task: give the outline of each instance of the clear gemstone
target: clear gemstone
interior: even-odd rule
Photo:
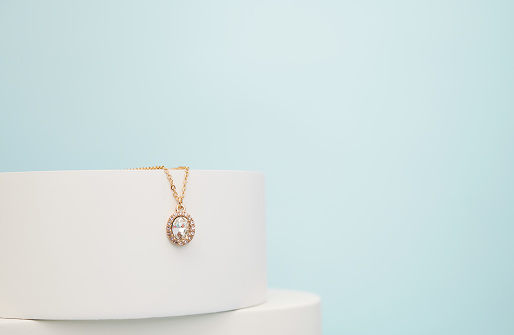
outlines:
[[[186,235],[186,231],[189,229],[188,221],[185,217],[181,216],[178,217],[173,220],[172,230],[173,234],[176,238],[181,238]]]

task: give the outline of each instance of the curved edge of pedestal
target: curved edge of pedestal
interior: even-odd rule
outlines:
[[[37,170],[19,171],[10,171],[0,172],[0,175],[14,175],[45,174],[66,173],[89,172],[105,172],[120,171],[135,170],[130,168],[125,169],[111,169],[89,170],[45,170],[41,171]],[[262,171],[244,170],[217,170],[195,169],[190,169],[190,171],[193,171],[205,173],[227,173],[254,174],[263,176],[265,175]]]
[[[27,334],[36,335],[65,335],[72,333],[76,335],[134,335],[138,334],[159,335],[169,334],[192,335],[204,334],[217,335],[280,335],[284,334],[307,335],[321,335],[322,331],[321,320],[321,300],[319,296],[310,293],[290,290],[268,290],[268,302],[257,306],[227,312],[177,317],[118,320],[75,321],[0,319],[0,334],[19,335]]]

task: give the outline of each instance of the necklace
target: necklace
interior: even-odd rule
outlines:
[[[181,166],[170,170],[184,170],[185,174],[183,183],[182,192],[180,196],[178,194],[171,175],[169,169],[164,166],[155,166],[151,167],[134,168],[130,170],[163,170],[167,176],[173,195],[177,202],[177,205],[174,213],[169,216],[166,227],[166,233],[169,239],[175,244],[181,246],[188,244],[193,238],[195,234],[195,224],[193,219],[186,211],[183,201],[185,194],[189,173],[189,167]]]

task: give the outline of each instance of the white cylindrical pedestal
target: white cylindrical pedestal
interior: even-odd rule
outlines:
[[[0,334],[23,335],[27,334],[36,335],[133,335],[197,335],[201,334],[218,335],[282,335],[286,334],[303,335],[321,335],[321,315],[320,298],[313,294],[301,292],[278,290],[269,290],[269,300],[261,305],[245,309],[228,312],[180,317],[130,320],[74,321],[22,320],[14,320],[0,319]]]
[[[247,307],[264,302],[266,293],[264,177],[262,173],[230,171],[191,171],[184,204],[196,223],[196,235],[188,245],[178,246],[171,243],[166,234],[166,223],[176,204],[164,171],[113,170],[109,171],[72,171],[0,173],[0,317],[30,319],[119,319],[175,316],[223,311]],[[181,190],[184,172],[172,171],[177,190]]]

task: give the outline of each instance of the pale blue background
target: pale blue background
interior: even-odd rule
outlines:
[[[195,169],[236,169],[265,171],[267,178],[267,211],[269,286],[307,290],[323,297],[324,334],[514,334],[514,148],[514,7],[512,1],[112,1],[0,1],[0,171],[83,169],[117,169],[158,164],[173,166],[186,164]]]

